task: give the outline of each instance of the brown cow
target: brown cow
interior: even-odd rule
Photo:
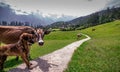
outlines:
[[[28,59],[29,49],[29,43],[34,43],[33,35],[32,34],[24,33],[20,36],[20,37],[19,41],[16,43],[10,44],[4,45],[6,46],[1,46],[0,49],[0,70],[3,70],[4,63],[8,55],[9,56],[21,56],[22,60],[25,62],[27,67],[30,68],[30,64],[31,65]]]
[[[77,35],[77,39],[80,39],[81,35],[82,36],[79,32]]]
[[[34,28],[27,26],[0,26],[0,42],[7,44],[16,43],[19,39],[20,35],[23,33],[28,33],[33,35],[34,36],[34,40],[36,43],[36,40],[41,47],[44,43],[43,38],[45,34],[49,34],[51,32],[46,30],[47,31],[45,31],[41,29],[37,29],[35,30]],[[15,59],[18,60],[18,57]]]
[[[27,33],[35,35],[34,36],[34,41],[37,41],[39,45],[43,45],[44,41],[43,40],[44,35],[46,35],[50,33],[52,31],[46,30],[45,32],[42,28],[41,30],[40,28],[35,30],[34,28],[27,26],[0,26],[0,42],[7,44],[14,43],[18,41],[20,36],[22,33]]]

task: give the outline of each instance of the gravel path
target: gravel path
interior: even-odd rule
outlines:
[[[55,51],[51,53],[44,56],[40,57],[39,58],[32,61],[31,61],[33,69],[29,70],[27,69],[25,64],[22,64],[20,65],[16,68],[10,70],[9,72],[63,72],[67,67],[67,65],[71,59],[72,55],[77,48],[78,47],[84,42],[92,38],[88,37],[90,36],[84,35],[88,38],[83,39],[79,41],[74,42],[68,45],[61,49]]]

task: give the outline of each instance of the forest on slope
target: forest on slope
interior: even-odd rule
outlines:
[[[109,6],[106,10],[102,10],[91,14],[86,16],[80,17],[77,18],[70,21],[63,22],[65,21],[56,22],[52,24],[47,26],[47,28],[59,28],[63,30],[71,30],[80,29],[78,30],[86,28],[93,26],[94,26],[105,23],[120,19],[120,7],[115,7],[109,8]]]

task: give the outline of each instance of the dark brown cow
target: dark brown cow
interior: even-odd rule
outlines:
[[[9,56],[21,56],[22,60],[26,63],[27,67],[30,68],[30,64],[31,65],[28,59],[29,49],[29,43],[34,43],[33,35],[32,34],[24,33],[20,36],[20,37],[19,41],[16,43],[10,44],[4,45],[6,46],[1,46],[0,49],[0,70],[4,69],[3,68],[4,63],[8,55]]]
[[[92,29],[92,31],[95,31],[97,29]]]
[[[7,44],[16,43],[18,41],[21,34],[26,33],[32,34],[34,37],[34,42],[38,41],[37,40],[37,34],[35,29],[31,27],[27,26],[0,26],[0,44],[1,42]],[[18,60],[18,57],[15,59]]]

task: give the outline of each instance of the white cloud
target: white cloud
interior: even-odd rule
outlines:
[[[11,5],[12,7],[13,8],[17,10],[27,11],[29,13],[32,11],[36,12],[36,10],[38,10],[43,13],[47,15],[48,13],[52,14],[56,14],[60,15],[64,14],[66,15],[81,16],[87,15],[94,12],[99,11],[99,10],[104,8],[104,7],[107,2],[107,0],[5,0],[6,2],[7,3]]]

